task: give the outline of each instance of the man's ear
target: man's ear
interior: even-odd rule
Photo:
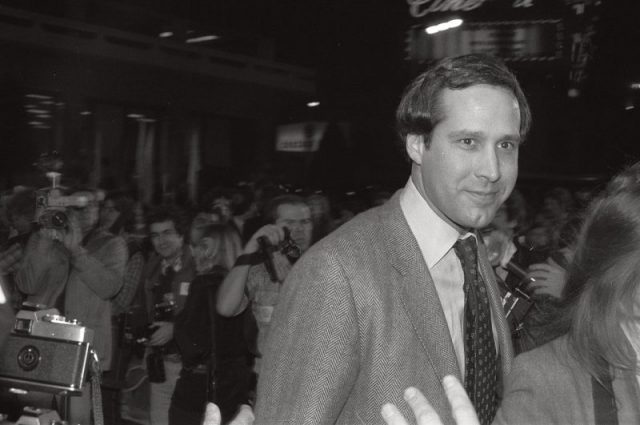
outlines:
[[[406,137],[406,150],[409,157],[412,161],[418,165],[421,165],[423,153],[425,148],[424,136],[415,134],[408,134]]]

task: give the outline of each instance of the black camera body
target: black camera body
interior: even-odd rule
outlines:
[[[279,280],[273,261],[273,253],[279,251],[288,258],[291,263],[295,262],[301,257],[302,253],[301,249],[297,246],[291,237],[290,231],[287,227],[283,227],[284,234],[284,238],[278,245],[273,246],[268,239],[264,236],[259,237],[257,240],[260,252],[264,260],[265,266],[272,282],[278,282]]]
[[[134,329],[125,330],[125,339],[135,347],[142,347],[144,352],[145,344],[150,340],[151,336],[157,328],[150,323],[143,326],[140,326]],[[176,309],[176,303],[173,301],[168,301],[154,305],[153,317],[153,321],[162,321],[173,322],[174,318],[174,313]]]
[[[94,331],[81,325],[76,320],[68,320],[53,309],[46,310],[22,310],[17,313],[13,331],[8,338],[0,356],[0,384],[20,389],[77,395],[81,393],[90,362],[91,348]]]
[[[156,383],[160,383],[164,382],[166,378],[164,366],[164,356],[166,346],[153,346],[147,355],[146,360],[148,377],[150,382]],[[148,343],[152,335],[157,328],[151,324],[150,324],[130,330],[130,332],[125,331],[125,340],[129,342],[134,353],[139,357],[143,357]],[[176,305],[175,301],[168,301],[154,305],[153,318],[154,321],[160,321],[173,322]]]

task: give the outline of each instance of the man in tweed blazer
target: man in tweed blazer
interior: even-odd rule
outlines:
[[[292,269],[284,285],[267,340],[265,360],[258,385],[256,424],[381,424],[380,407],[390,401],[410,411],[400,399],[406,386],[415,386],[425,394],[445,423],[453,423],[441,382],[444,375],[464,376],[463,312],[464,308],[463,269],[452,247],[459,238],[477,237],[476,230],[488,225],[512,189],[517,177],[518,148],[530,125],[530,111],[515,77],[498,60],[481,54],[445,59],[413,81],[406,90],[397,111],[398,128],[412,165],[408,184],[386,204],[358,216],[310,249]],[[482,243],[478,238],[478,270],[486,285],[499,363],[498,378],[503,380],[509,371],[513,353],[496,283]]]

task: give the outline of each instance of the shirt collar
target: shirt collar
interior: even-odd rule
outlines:
[[[410,177],[403,191],[400,196],[400,205],[403,213],[425,259],[428,268],[431,268],[441,260],[453,246],[458,239],[463,239],[473,234],[469,232],[461,235],[459,231],[436,214],[427,202],[421,195]]]
[[[172,260],[168,260],[163,258],[161,261],[161,265],[162,275],[166,274],[167,271],[170,266],[172,268],[174,272],[179,272],[182,268],[182,255],[178,255]]]

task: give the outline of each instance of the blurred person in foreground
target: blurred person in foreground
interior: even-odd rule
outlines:
[[[65,208],[69,223],[64,229],[42,228],[31,236],[25,250],[23,263],[16,274],[16,282],[19,289],[26,294],[26,301],[58,309],[67,319],[77,319],[82,325],[94,330],[94,338],[92,346],[98,354],[102,371],[111,370],[112,353],[111,300],[121,288],[127,255],[127,248],[124,240],[98,228],[99,208],[97,191],[89,188],[79,188],[70,193],[73,197],[86,199],[86,205]],[[89,391],[86,387],[81,397],[70,397],[70,421],[90,424],[90,412]]]
[[[150,212],[147,221],[149,228],[149,235],[154,251],[149,258],[143,273],[143,280],[148,318],[151,323],[149,327],[151,334],[149,338],[146,357],[150,386],[150,423],[154,425],[165,425],[169,423],[169,410],[176,383],[183,367],[181,355],[174,339],[175,320],[184,308],[188,296],[191,283],[196,274],[195,264],[188,245],[185,241],[188,229],[188,221],[183,211],[174,206],[160,206]]]
[[[174,392],[169,413],[170,423],[176,425],[201,424],[207,400],[215,402],[222,410],[222,423],[228,423],[241,405],[248,404],[252,369],[251,357],[244,330],[251,311],[247,309],[239,315],[228,318],[216,314],[216,296],[219,286],[241,252],[241,241],[236,231],[228,224],[210,224],[198,229],[197,235],[192,231],[191,245],[198,274],[192,282],[184,309],[176,318],[174,335],[182,357],[183,367]]]
[[[453,375],[475,390],[471,397],[485,425],[493,420],[499,397],[499,381],[506,379],[513,357],[511,340],[494,276],[477,229],[485,228],[513,189],[517,178],[519,146],[528,132],[530,117],[528,104],[514,75],[497,59],[480,54],[443,59],[413,81],[403,95],[396,114],[401,140],[412,164],[407,185],[382,206],[363,213],[312,247],[295,266],[285,282],[267,341],[265,358],[257,388],[256,423],[323,424],[381,423],[380,406],[389,401],[398,404],[401,392],[411,385],[426,393],[444,423],[453,423],[441,382],[444,375]]]
[[[258,325],[257,348],[259,355],[263,353],[267,332],[271,324],[272,314],[279,301],[284,281],[297,257],[291,257],[277,248],[286,242],[285,232],[289,232],[290,240],[298,251],[298,255],[310,248],[312,237],[312,222],[310,209],[303,199],[295,195],[281,195],[271,200],[267,208],[269,218],[272,224],[267,224],[256,231],[246,244],[242,253],[220,287],[217,300],[217,310],[222,316],[231,317],[243,313],[249,304]],[[270,246],[271,258],[265,258],[265,244]],[[256,359],[255,373],[260,373],[260,359]],[[268,262],[273,266],[270,273]],[[263,241],[262,249],[259,241]]]
[[[36,199],[35,190],[28,188],[20,188],[11,195],[6,204],[6,215],[11,231],[10,236],[6,242],[0,249],[0,276],[3,276],[5,280],[6,290],[9,297],[9,302],[15,312],[19,310],[24,297],[17,288],[15,280],[15,274],[21,263],[27,243],[32,234],[35,229],[34,221],[36,208]]]
[[[134,398],[137,392],[128,385],[132,380],[132,375],[127,373],[129,369],[142,370],[137,368],[143,359],[134,356],[135,352],[131,330],[146,324],[147,316],[143,293],[142,276],[149,249],[147,245],[148,239],[144,236],[135,234],[134,210],[136,203],[133,198],[123,191],[113,191],[106,194],[100,208],[99,228],[124,239],[127,245],[128,256],[123,277],[123,285],[112,301],[113,359],[112,370],[104,374],[102,383],[103,397],[107,421],[112,420],[109,415],[130,417],[135,416]],[[148,403],[145,403],[145,417]]]
[[[640,370],[638,366],[640,349],[640,163],[636,163],[613,178],[603,193],[590,206],[577,240],[574,259],[569,267],[562,308],[559,312],[554,325],[564,331],[562,336],[533,350],[516,357],[512,371],[506,382],[504,397],[494,423],[499,425],[508,424],[640,424]]]

